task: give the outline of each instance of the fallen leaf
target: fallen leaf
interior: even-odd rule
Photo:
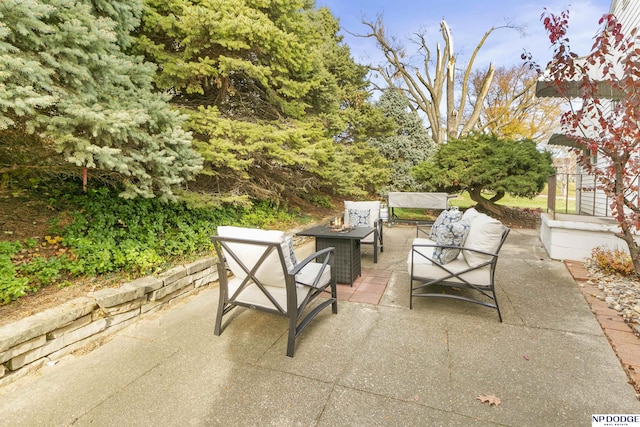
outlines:
[[[496,397],[497,396],[483,394],[483,395],[478,396],[476,399],[481,401],[483,403],[489,403],[490,407],[492,405],[499,406],[501,402],[500,398]]]

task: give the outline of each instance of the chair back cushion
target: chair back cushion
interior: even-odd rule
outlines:
[[[344,204],[345,208],[344,219],[344,224],[354,227],[358,225],[351,225],[351,218],[358,216],[360,220],[359,222],[360,226],[366,226],[373,227],[375,221],[379,218],[381,201],[345,201]],[[367,224],[363,224],[363,221],[366,216],[366,211],[369,212]],[[350,209],[354,215],[350,215]]]
[[[499,248],[503,233],[504,228],[501,222],[483,213],[479,213],[471,219],[469,232],[464,243],[464,248],[478,250],[491,253],[495,253]],[[472,267],[477,267],[483,263],[491,260],[492,256],[467,251],[463,251],[463,255],[467,263]]]
[[[462,217],[463,220],[468,220],[470,223],[471,221],[471,220],[480,214],[475,208],[471,207],[471,208],[466,209],[463,214]]]
[[[258,242],[278,243],[281,248],[286,270],[283,268],[278,251],[274,248],[256,272],[255,276],[262,283],[269,286],[286,287],[285,271],[290,271],[293,267],[288,245],[285,241],[285,233],[277,230],[266,230],[229,226],[219,226],[217,230],[218,236],[248,240]],[[250,271],[267,249],[266,245],[242,243],[228,243],[229,248],[242,262]],[[224,254],[231,272],[238,278],[243,279],[247,277],[247,273],[223,247]]]

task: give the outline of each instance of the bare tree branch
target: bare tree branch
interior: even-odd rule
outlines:
[[[370,38],[375,40],[386,61],[386,66],[369,65],[371,70],[378,73],[389,87],[400,87],[414,108],[426,116],[431,129],[431,136],[436,143],[440,144],[450,137],[457,137],[479,127],[484,98],[488,95],[495,69],[491,65],[484,77],[484,83],[480,91],[476,92],[476,101],[471,114],[465,114],[471,75],[476,57],[488,38],[495,30],[503,28],[517,28],[509,24],[499,27],[493,27],[486,32],[475,48],[469,62],[464,69],[464,77],[460,83],[456,78],[457,56],[454,51],[454,40],[446,21],[442,20],[440,24],[440,32],[444,45],[436,44],[435,58],[433,58],[426,33],[413,34],[418,47],[418,54],[422,56],[421,66],[413,65],[404,48],[396,39],[387,35],[382,17],[378,16],[375,22],[365,20],[361,21],[370,31],[364,34],[352,34],[357,37]],[[445,100],[444,111],[440,108]],[[459,88],[462,96],[457,96]]]

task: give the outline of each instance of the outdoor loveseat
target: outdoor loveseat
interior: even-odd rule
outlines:
[[[323,309],[331,305],[333,313],[337,314],[337,296],[335,271],[332,267],[334,259],[334,248],[330,247],[316,252],[297,263],[291,238],[281,231],[256,229],[228,226],[221,226],[217,228],[218,235],[211,237],[219,260],[217,266],[219,275],[220,289],[219,303],[214,332],[216,336],[221,335],[223,316],[238,306],[264,311],[288,317],[289,323],[287,356],[294,357],[295,340],[314,317]],[[321,295],[325,296],[312,306],[312,302]]]
[[[413,241],[407,260],[411,283],[410,308],[413,308],[413,297],[450,298],[470,302],[496,309],[501,322],[502,318],[495,290],[495,270],[500,250],[510,230],[497,220],[472,208],[468,209],[463,215],[455,208],[443,211],[430,229],[428,238],[419,236],[426,234],[427,228],[417,225],[417,236]]]

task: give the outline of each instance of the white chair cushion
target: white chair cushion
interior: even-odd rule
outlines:
[[[468,220],[469,222],[474,218],[480,214],[476,209],[472,207],[465,210],[462,216],[463,221],[464,220]]]
[[[263,242],[278,243],[281,245],[286,268],[287,272],[293,268],[293,263],[290,256],[289,249],[285,241],[285,236],[284,232],[276,230],[267,230],[230,226],[219,226],[217,230],[219,237],[228,237]],[[257,271],[256,276],[264,285],[279,287],[285,288],[285,274],[277,251],[274,250],[265,260]],[[245,244],[232,244],[228,245],[234,253],[239,256],[245,265],[250,268],[255,265],[264,252],[266,247],[257,245]],[[234,275],[243,280],[247,275],[240,265],[223,249],[229,267]]]
[[[464,244],[464,248],[478,250],[491,253],[495,253],[499,246],[503,232],[503,226],[501,222],[483,213],[478,213],[471,221],[470,228]],[[491,260],[491,256],[476,253],[463,250],[463,255],[469,266],[476,267],[487,261]]]
[[[257,285],[253,284],[248,284],[236,299],[236,301],[267,308],[276,309],[276,306],[271,302]],[[296,282],[312,285],[323,264],[311,262],[304,267],[296,277]],[[279,286],[266,286],[265,288],[285,312],[287,311],[287,302],[286,289]],[[297,307],[300,307],[307,295],[313,289],[310,287],[298,285],[296,294],[297,298]],[[237,276],[229,279],[229,296],[231,296],[238,290],[243,280]],[[330,266],[327,266],[324,271],[318,283],[318,287],[326,285],[331,279],[331,273]]]
[[[470,268],[462,255],[444,266],[439,266],[436,264],[423,262],[425,258],[414,256],[413,273],[413,277],[432,280],[441,279],[450,275],[442,268],[446,268],[456,273]],[[477,285],[489,286],[491,281],[490,270],[490,266],[486,266],[459,275],[466,280]],[[446,279],[448,282],[464,283],[460,279],[455,277]],[[408,259],[409,273],[411,274],[412,253],[410,250]]]
[[[413,276],[420,278],[432,280],[446,277],[450,274],[436,264],[434,264],[424,257],[414,253],[413,246],[407,257],[408,273],[412,273],[411,269],[413,264]],[[466,280],[477,285],[490,285],[490,268],[487,266],[482,268],[471,271],[460,275]],[[456,273],[470,268],[462,254],[459,254],[457,258],[445,265],[444,268]],[[433,247],[416,247],[415,251],[430,257]],[[415,238],[412,245],[421,244],[436,244],[432,240],[424,238]],[[456,277],[447,279],[447,281],[459,283],[465,283]]]
[[[380,205],[381,201],[345,201],[344,204],[345,208],[344,219],[344,224],[349,224],[349,209],[366,210],[370,210],[369,225],[371,227],[373,227],[374,223],[379,217]]]
[[[318,275],[323,264],[321,263],[310,262],[302,268],[302,269],[295,277],[296,283],[306,284],[311,286]],[[321,287],[325,285],[330,282],[331,278],[331,267],[327,265],[320,278],[317,286]],[[298,289],[302,286],[298,285]]]
[[[273,304],[261,290],[258,286],[252,283],[245,287],[238,297],[235,300],[239,302],[266,308],[277,309]],[[275,286],[266,286],[265,288],[285,312],[287,311],[287,295],[286,288]],[[228,283],[229,293],[229,297],[234,294],[242,283],[242,279],[235,277],[229,279]],[[297,296],[297,306],[299,307],[302,302],[311,289],[305,287],[298,289]]]
[[[415,254],[414,257],[416,263],[427,264],[431,264],[430,259],[433,259],[433,254],[434,246],[424,246],[415,248],[416,252],[422,255]],[[414,250],[413,246],[418,245],[435,245],[436,243],[430,239],[424,238],[414,238],[412,245],[412,251]],[[408,261],[407,259],[408,267],[408,272],[411,273],[412,254],[410,250]]]

